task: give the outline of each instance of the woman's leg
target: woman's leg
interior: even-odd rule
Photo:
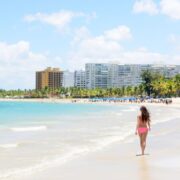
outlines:
[[[142,137],[142,142],[141,140],[142,144],[141,147],[142,151],[142,155],[144,155],[144,153],[146,145],[146,140],[148,132],[144,133],[143,132],[141,139]]]
[[[140,141],[140,145],[142,154],[143,156],[143,140],[142,135],[144,134],[139,134]]]

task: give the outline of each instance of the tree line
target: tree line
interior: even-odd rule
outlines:
[[[67,88],[61,87],[57,89],[51,89],[47,87],[41,90],[29,89],[28,91],[27,89],[23,90],[17,89],[19,90],[6,90],[0,89],[0,97],[3,98],[13,97],[14,98],[47,98],[51,97],[70,98],[83,98],[104,97],[118,97],[129,96],[142,97],[146,96],[157,97],[180,97],[180,74],[170,78],[168,78],[159,73],[155,73],[149,70],[146,70],[141,74],[142,82],[140,85],[136,86],[131,86],[116,88],[111,88],[103,89],[99,88],[93,89],[85,89],[73,87]]]

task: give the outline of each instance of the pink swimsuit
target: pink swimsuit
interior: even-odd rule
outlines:
[[[148,128],[146,127],[139,127],[138,129],[138,133],[141,134],[148,132]]]

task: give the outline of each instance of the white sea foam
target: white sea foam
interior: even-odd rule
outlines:
[[[16,144],[0,144],[0,148],[14,148],[18,147],[18,143],[14,143]]]
[[[10,171],[2,172],[0,174],[0,179],[3,178],[12,178],[26,176],[30,175],[36,172],[44,170],[48,168],[55,167],[59,165],[61,165],[68,161],[72,160],[72,159],[80,157],[80,156],[88,154],[88,153],[103,149],[105,147],[113,143],[118,141],[122,141],[130,135],[133,133],[127,129],[130,129],[127,126],[126,133],[115,133],[111,132],[109,137],[105,136],[105,133],[104,136],[103,134],[104,138],[98,138],[90,143],[82,146],[76,147],[72,147],[70,151],[68,152],[67,150],[66,154],[61,154],[51,159],[44,159],[36,165],[22,168],[18,168]],[[106,134],[109,135],[109,134],[110,133]]]
[[[137,109],[135,108],[132,108],[128,109],[124,109],[120,111],[122,111],[126,112],[137,111]]]
[[[86,148],[75,148],[70,152],[66,153],[64,156],[60,156],[50,160],[49,159],[43,160],[40,163],[33,166],[28,167],[24,168],[19,168],[9,171],[0,173],[0,179],[3,178],[12,178],[26,176],[31,174],[35,172],[41,171],[47,168],[53,167],[59,165],[60,165],[68,161],[80,156],[80,155],[88,153],[88,148],[84,147]]]
[[[132,135],[134,131],[132,130],[130,130],[125,133],[123,133],[111,136],[112,137],[101,138],[103,139],[91,140],[96,143],[96,145],[93,149],[92,151],[95,151],[100,150],[109,145],[116,142],[123,141],[127,138]]]
[[[166,122],[176,119],[178,119],[180,116],[175,116],[172,118],[169,117],[161,119],[157,119],[151,123],[153,124],[153,125]]]
[[[127,133],[123,135],[125,136],[118,136],[110,138],[107,138],[103,140],[101,139],[97,140],[97,143],[93,145],[80,147],[74,148],[72,148],[72,150],[63,155],[60,155],[53,159],[46,159],[41,161],[40,163],[33,166],[24,168],[20,168],[5,172],[1,173],[0,174],[0,179],[3,178],[10,178],[26,176],[36,172],[41,171],[48,168],[55,167],[55,166],[64,164],[64,163],[73,159],[94,151],[100,150],[104,147],[107,146],[112,143],[115,142],[123,140],[132,133],[130,132]]]
[[[10,128],[12,131],[17,132],[22,132],[35,131],[40,131],[47,130],[47,126],[34,126],[30,127],[18,127]]]

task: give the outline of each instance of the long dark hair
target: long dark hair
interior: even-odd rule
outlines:
[[[146,107],[145,106],[141,106],[140,108],[141,114],[141,118],[143,122],[150,122],[151,121],[150,118],[150,114]]]

